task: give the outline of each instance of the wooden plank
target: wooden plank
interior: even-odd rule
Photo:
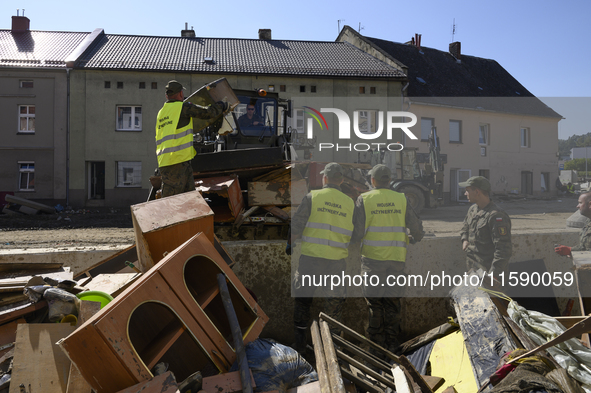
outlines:
[[[74,278],[78,279],[86,275],[89,275],[93,277],[100,274],[115,273],[125,268],[125,261],[136,262],[138,258],[135,244],[97,263],[86,270],[78,273]]]
[[[23,323],[27,323],[23,317],[19,319],[0,326],[0,347],[4,347],[10,344],[14,344],[16,337],[16,333],[17,325]],[[13,346],[9,346],[4,349],[0,350],[0,358],[9,351],[13,348]]]
[[[421,376],[429,386],[432,391],[436,391],[445,381],[445,379],[441,377],[426,375],[421,375]]]
[[[212,376],[203,378],[202,386],[202,390],[208,393],[221,393],[228,392],[226,393],[242,391],[242,387],[239,370],[238,371],[230,372]],[[257,386],[252,375],[252,371],[249,370],[251,378],[251,383],[253,388]]]
[[[333,393],[343,393],[345,392],[343,380],[337,358],[329,327],[327,322],[321,319],[320,324],[320,330],[327,366],[330,385]]]
[[[29,200],[24,198],[17,197],[13,195],[5,195],[5,201],[8,202],[25,206],[29,207],[33,209],[39,210],[49,214],[53,214],[56,213],[55,208],[50,206],[35,202]]]
[[[324,354],[324,350],[319,329],[317,320],[313,320],[311,327],[311,335],[313,344],[316,363],[316,369],[318,374],[319,380],[318,382],[321,393],[329,393],[331,392],[329,383],[327,366]]]
[[[173,374],[169,371],[165,373],[157,376],[148,381],[141,382],[125,389],[121,390],[116,393],[175,393],[179,392],[177,383]]]
[[[20,393],[19,385],[23,383],[29,392],[60,393],[66,392],[67,381],[70,365],[70,361],[65,354],[58,347],[56,343],[74,331],[75,327],[68,324],[46,324],[19,324],[17,330],[15,352],[13,360],[13,368],[9,393]]]
[[[409,360],[403,355],[400,358],[400,363],[404,368],[410,375],[412,381],[418,385],[422,393],[432,393],[432,390],[422,377],[417,371]]]
[[[88,290],[105,292],[114,297],[120,293],[134,281],[141,276],[141,274],[135,273],[117,273],[115,274],[100,274],[95,277],[88,283],[85,286]]]
[[[38,310],[42,308],[47,307],[47,300],[42,300],[36,303],[29,303],[22,305],[17,306],[0,312],[0,324],[4,323],[28,314]]]

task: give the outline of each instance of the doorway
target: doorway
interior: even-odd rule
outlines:
[[[88,176],[87,174],[88,182],[88,200],[101,200],[105,198],[105,162],[87,162]]]
[[[471,170],[461,169],[450,169],[450,201],[465,202],[469,199],[464,195],[466,189],[459,187],[458,183],[466,181],[471,175]]]
[[[533,172],[529,171],[522,171],[521,174],[521,193],[527,195],[532,195],[533,193]]]

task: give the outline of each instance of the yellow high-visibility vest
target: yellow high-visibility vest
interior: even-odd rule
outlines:
[[[408,243],[408,238],[405,223],[405,219],[407,204],[406,198],[403,194],[387,189],[375,189],[366,193],[362,194],[366,219],[365,222],[365,232],[362,244],[361,254],[366,257],[377,260],[390,261],[399,261],[404,262],[406,257],[406,247]]]
[[[320,190],[315,190],[311,192],[312,196],[312,202],[311,213],[302,236],[302,254],[309,256],[333,260],[339,260],[348,257],[348,249],[353,230],[353,222],[354,202],[351,198],[337,189],[328,187]]]
[[[156,125],[156,151],[159,167],[168,166],[191,160],[196,154],[193,144],[193,121],[191,117],[188,125],[179,129],[177,127],[182,108],[183,102],[179,101],[177,102],[166,102],[158,114]]]

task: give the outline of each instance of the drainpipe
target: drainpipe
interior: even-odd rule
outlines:
[[[66,135],[66,209],[69,205],[69,189],[70,171],[69,173],[70,165],[70,72],[71,68],[66,68],[67,78],[67,112]]]

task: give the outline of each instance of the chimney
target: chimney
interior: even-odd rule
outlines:
[[[190,31],[188,28],[188,24],[186,21],[185,25],[185,29],[181,31],[181,36],[184,37],[195,37],[195,30],[194,32],[193,27],[192,25]]]
[[[22,32],[29,31],[30,26],[30,22],[29,18],[25,17],[23,11],[23,16],[18,16],[18,10],[17,12],[17,16],[12,16],[12,32]]]
[[[449,44],[449,51],[450,53],[458,62],[461,61],[461,42],[454,42]]]
[[[272,38],[271,29],[259,29],[258,33],[260,41],[261,40],[271,40]]]

